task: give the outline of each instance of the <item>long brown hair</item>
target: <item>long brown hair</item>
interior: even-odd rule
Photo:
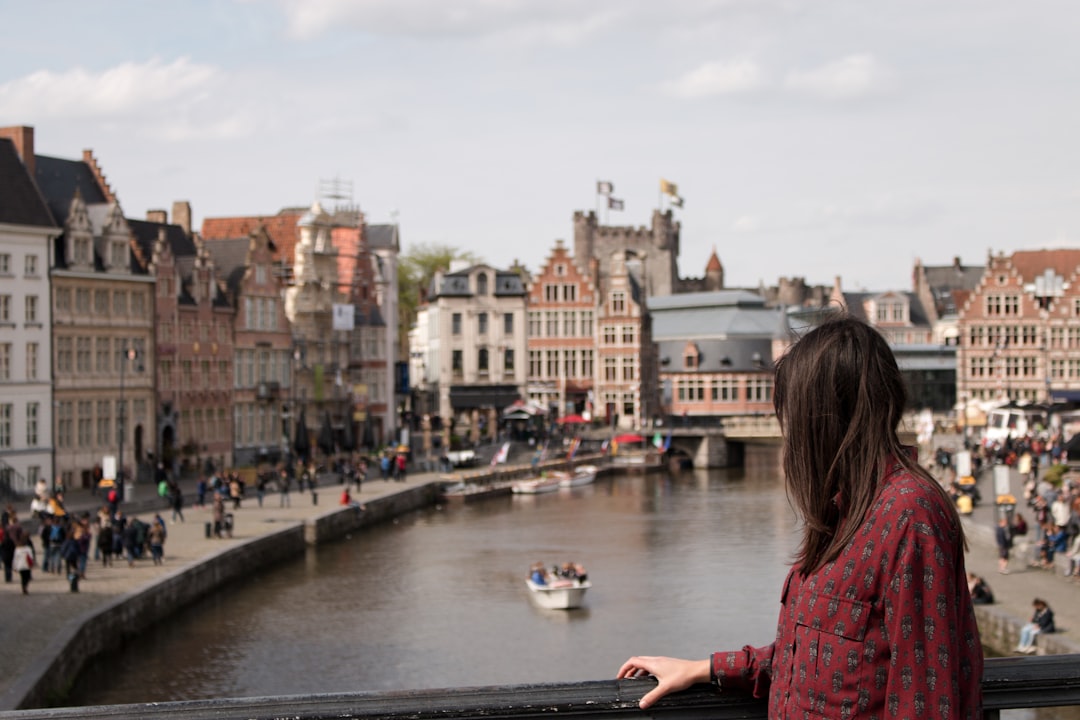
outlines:
[[[946,498],[944,491],[907,453],[896,434],[908,399],[904,382],[890,347],[877,331],[865,323],[845,314],[825,322],[798,340],[776,364],[774,405],[784,438],[783,466],[788,494],[804,521],[803,538],[794,558],[805,575],[834,560],[849,543],[870,511],[890,457],[924,479]]]

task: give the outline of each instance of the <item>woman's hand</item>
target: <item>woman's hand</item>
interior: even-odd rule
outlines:
[[[666,657],[648,656],[635,656],[626,661],[617,672],[617,679],[640,678],[649,675],[656,677],[658,685],[641,699],[639,705],[642,710],[646,709],[663,697],[671,693],[683,690],[697,683],[707,683],[710,679],[710,659],[693,661]]]

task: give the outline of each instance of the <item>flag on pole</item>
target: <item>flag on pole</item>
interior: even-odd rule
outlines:
[[[614,210],[620,211],[624,210],[624,200],[611,197],[608,197],[608,203],[609,209]]]
[[[676,198],[678,194],[677,185],[674,183],[670,182],[662,178],[660,180],[660,189],[662,193]]]
[[[569,451],[567,455],[567,460],[572,460],[574,457],[581,443],[581,439],[579,437],[575,437],[571,442]]]
[[[613,183],[609,181],[597,181],[597,193],[601,195],[610,195],[613,191]]]
[[[491,462],[492,467],[498,464],[506,463],[510,447],[510,443],[506,442],[494,455]]]
[[[684,199],[680,196],[674,196],[670,201],[670,205],[674,207],[679,207],[679,208],[683,207],[684,203]]]

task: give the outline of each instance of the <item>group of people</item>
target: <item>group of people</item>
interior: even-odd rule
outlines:
[[[584,583],[587,579],[587,572],[582,564],[574,562],[566,562],[561,565],[553,565],[549,570],[542,561],[537,561],[530,566],[530,579],[537,585],[547,585],[556,582],[577,582]]]

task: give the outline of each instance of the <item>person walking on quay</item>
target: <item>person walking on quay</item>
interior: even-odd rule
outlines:
[[[163,546],[166,536],[166,531],[163,521],[159,518],[155,518],[148,532],[148,539],[153,565],[159,565],[163,564]]]
[[[1007,516],[999,519],[997,527],[995,531],[995,538],[998,551],[998,571],[1002,574],[1009,574],[1008,564],[1013,543],[1012,533]]]
[[[11,583],[13,579],[13,563],[17,540],[21,530],[14,512],[9,504],[4,520],[0,526],[0,561],[3,565],[5,583]]]
[[[281,469],[279,476],[280,489],[279,502],[279,507],[291,507],[290,490],[291,479],[289,473],[286,469]]]
[[[1034,654],[1037,650],[1035,643],[1038,635],[1045,633],[1053,633],[1056,629],[1054,619],[1054,613],[1045,600],[1036,597],[1033,601],[1034,612],[1030,621],[1021,627],[1019,642],[1014,651],[1025,654]]]
[[[21,587],[22,594],[28,594],[28,587],[32,577],[32,570],[35,560],[33,548],[31,544],[29,535],[23,535],[14,551],[13,558],[13,564],[14,570],[18,572],[20,577]]]
[[[896,433],[908,402],[905,384],[889,345],[873,327],[848,315],[828,321],[803,336],[776,363],[773,402],[782,433],[783,468],[788,494],[803,522],[800,544],[782,590],[776,640],[769,646],[714,653],[701,661],[641,655],[629,658],[616,672],[619,679],[655,676],[657,684],[640,699],[643,710],[670,693],[710,681],[722,689],[736,686],[768,699],[768,717],[900,717],[933,716],[967,720],[981,719],[983,656],[964,564],[965,539],[957,511],[940,484],[919,464],[913,449],[902,445]]]
[[[200,508],[205,508],[205,500],[207,489],[207,481],[205,475],[200,475],[199,479],[196,486],[196,506]]]
[[[170,485],[169,499],[172,510],[172,521],[175,525],[178,517],[181,523],[184,523],[183,506],[183,493],[178,483],[174,482]]]

